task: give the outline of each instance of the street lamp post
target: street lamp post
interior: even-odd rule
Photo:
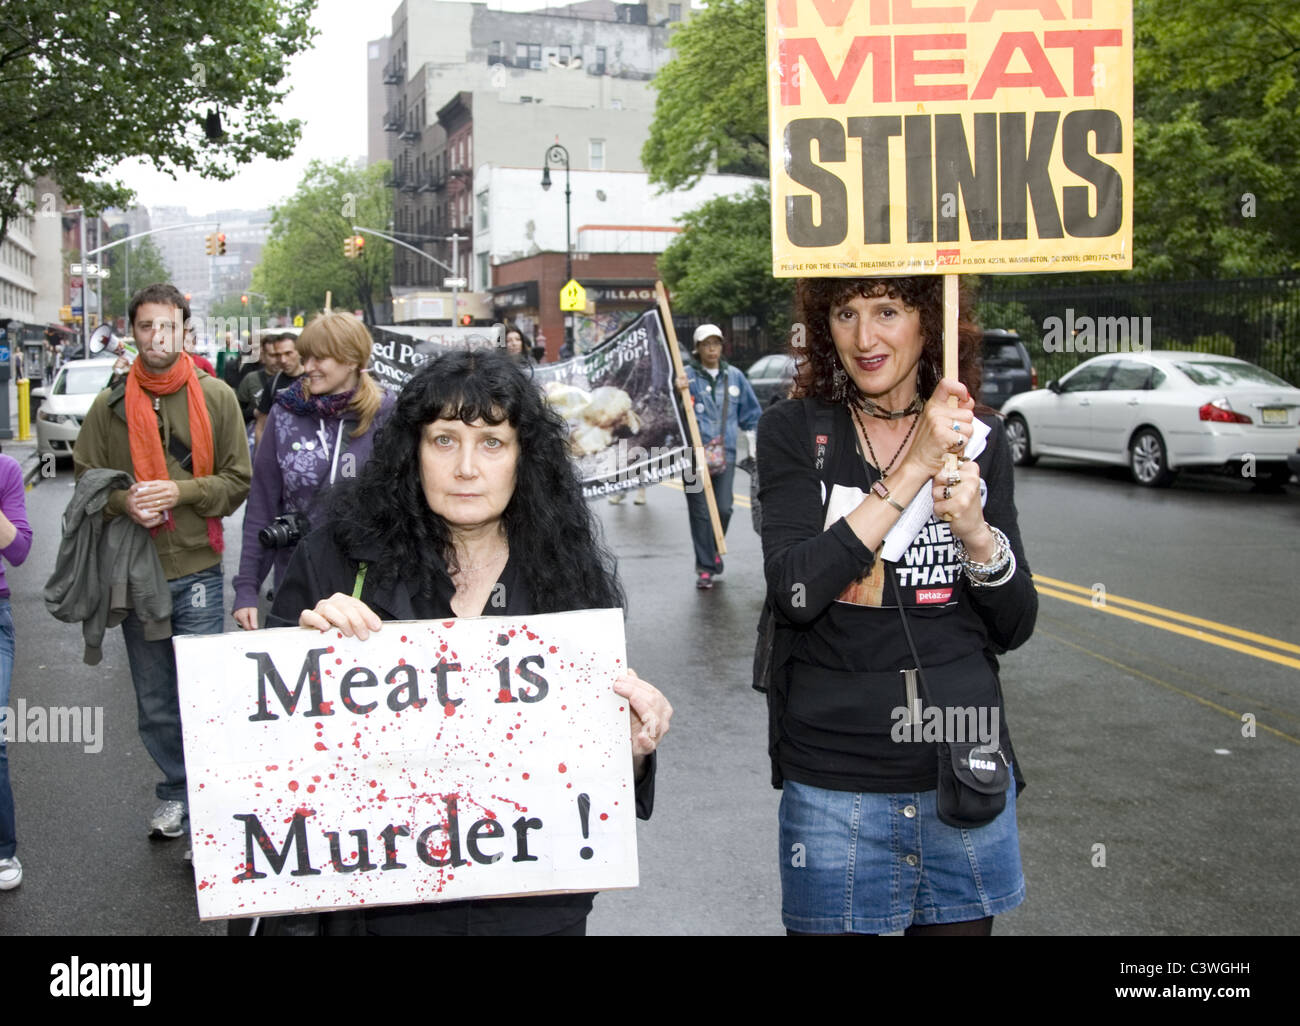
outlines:
[[[572,280],[571,217],[570,161],[567,149],[557,142],[549,147],[545,154],[541,186],[544,191],[549,190],[551,183],[549,171],[551,164],[558,166],[562,163],[566,174],[565,200],[566,206],[566,283]],[[570,355],[573,351],[572,315],[565,315],[565,341]]]

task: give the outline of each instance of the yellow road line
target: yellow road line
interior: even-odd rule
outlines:
[[[1106,605],[1094,606],[1089,599],[1046,587],[1040,584],[1036,587],[1039,593],[1081,606],[1121,617],[1235,651],[1300,670],[1300,660],[1281,655],[1259,648],[1224,638],[1219,638],[1201,631],[1168,622],[1146,615],[1112,607],[1108,596]]]
[[[1038,634],[1048,636],[1061,643],[1085,653],[1105,663],[1191,699],[1240,722],[1243,714],[1236,712],[1194,693],[1132,667],[1109,658],[1082,645],[1077,644],[1049,631],[1039,630]],[[1293,744],[1300,745],[1300,739],[1255,720],[1255,726]]]
[[[1259,634],[1139,601],[1116,596],[1108,592],[1105,595],[1105,604],[1116,603],[1159,615],[1171,619],[1192,624],[1296,654],[1300,654],[1300,646]],[[1061,580],[1034,573],[1033,578],[1036,583],[1041,582],[1059,589],[1092,596],[1092,589]]]

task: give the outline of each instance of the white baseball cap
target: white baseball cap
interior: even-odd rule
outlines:
[[[715,337],[721,339],[723,338],[723,333],[719,327],[710,323],[705,323],[696,328],[693,336],[695,345],[699,345],[702,341]]]

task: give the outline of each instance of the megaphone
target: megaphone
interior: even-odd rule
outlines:
[[[137,354],[135,348],[113,334],[112,327],[110,323],[103,323],[90,336],[88,344],[89,352],[94,355],[103,355],[118,357],[125,357],[129,363],[134,360]]]

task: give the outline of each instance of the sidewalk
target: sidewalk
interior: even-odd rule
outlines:
[[[0,450],[16,459],[23,468],[24,484],[30,488],[39,480],[41,465],[36,452],[37,445],[34,420],[30,427],[30,439],[26,441],[18,441],[18,426],[17,383],[12,377],[8,383],[10,416],[9,423],[12,437],[8,439],[0,439]]]

